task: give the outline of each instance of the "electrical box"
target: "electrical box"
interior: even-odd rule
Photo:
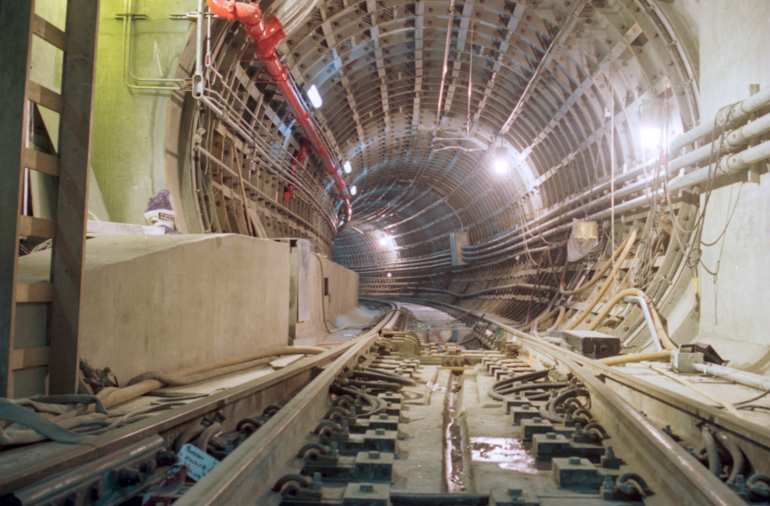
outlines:
[[[581,330],[570,330],[568,331],[562,331],[562,336],[564,345],[576,352],[593,359],[598,359],[618,355],[620,352],[620,338],[595,331]]]

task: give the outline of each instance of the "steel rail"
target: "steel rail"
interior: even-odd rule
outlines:
[[[668,436],[633,407],[606,383],[606,377],[693,417],[725,429],[770,451],[770,430],[672,391],[626,374],[596,361],[528,335],[511,327],[507,320],[498,316],[447,304],[413,299],[398,299],[447,310],[451,313],[459,312],[482,318],[514,336],[525,346],[560,363],[588,388],[593,402],[602,409],[592,410],[602,425],[614,432],[623,434],[624,438],[613,439],[613,443],[622,453],[638,457],[632,463],[637,465],[650,480],[651,487],[670,498],[677,498],[677,504],[732,506],[745,503],[738,495],[702,465],[672,438]]]
[[[282,476],[296,470],[296,461],[292,464],[298,450],[331,406],[327,390],[343,371],[359,364],[379,338],[378,331],[387,324],[384,320],[375,328],[350,342],[343,353],[264,425],[254,437],[249,438],[175,503],[176,506],[196,506],[222,504],[264,504],[271,494],[272,485]],[[387,323],[394,322],[400,316],[397,310]]]
[[[306,385],[316,371],[328,366],[352,349],[358,349],[361,342],[367,341],[390,322],[398,317],[397,313],[378,322],[373,329],[341,346],[321,354],[305,358],[287,367],[227,390],[193,402],[165,413],[93,438],[79,445],[64,445],[49,443],[54,449],[46,454],[46,458],[28,462],[14,463],[12,473],[5,469],[0,460],[0,495],[11,493],[71,468],[111,454],[143,439],[162,433],[174,436],[190,423],[195,423],[202,417],[212,415],[225,408],[238,415],[229,420],[233,424],[240,418],[253,415],[255,397],[268,401],[265,405],[277,402]],[[261,438],[261,430],[255,437]]]

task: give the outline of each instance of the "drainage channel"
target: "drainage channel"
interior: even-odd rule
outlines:
[[[445,446],[444,456],[445,484],[446,490],[451,493],[465,492],[467,488],[465,457],[466,440],[461,422],[457,416],[459,392],[462,384],[462,377],[451,373],[448,383],[444,409],[444,424]]]

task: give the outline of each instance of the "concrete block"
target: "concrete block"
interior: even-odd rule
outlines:
[[[490,497],[489,506],[539,506],[540,502],[535,495],[526,493],[521,489],[511,488],[506,489],[492,489],[490,492]]]
[[[539,417],[539,410],[531,405],[529,406],[515,407],[510,409],[511,421],[513,425],[520,425],[524,419],[530,419]]]
[[[532,441],[534,434],[544,434],[553,431],[553,425],[550,421],[537,417],[535,418],[522,420],[521,424],[523,431],[523,441]]]
[[[554,458],[552,461],[552,476],[555,483],[558,487],[566,488],[598,490],[603,481],[603,477],[599,474],[597,469],[588,459],[577,457],[572,457],[568,458]]]
[[[351,483],[347,485],[344,493],[342,505],[345,506],[389,506],[390,502],[390,485],[379,483]]]

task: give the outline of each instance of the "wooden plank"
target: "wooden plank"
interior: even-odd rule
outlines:
[[[22,155],[22,166],[31,169],[53,176],[58,177],[60,170],[60,160],[58,157],[47,154],[28,148],[24,148]]]
[[[19,235],[29,237],[44,238],[46,239],[54,237],[56,230],[56,223],[50,220],[23,215],[19,217]]]
[[[50,347],[40,347],[38,348],[18,349],[11,351],[10,370],[12,371],[48,365],[49,361],[50,351]]]
[[[11,396],[13,389],[9,372],[10,351],[13,347],[13,335],[15,323],[15,302],[17,255],[19,247],[19,227],[20,199],[22,194],[21,161],[23,148],[26,142],[26,130],[28,110],[26,99],[26,80],[30,62],[31,35],[30,26],[34,8],[34,1],[0,1],[0,39],[3,49],[0,53],[0,96],[3,104],[0,108],[0,162],[0,195],[0,396]]]
[[[36,14],[33,16],[32,30],[33,34],[37,36],[63,51],[67,51],[67,43],[68,41],[67,34],[54,25]]]
[[[18,284],[16,291],[16,303],[47,303],[52,301],[53,295],[53,285],[49,283],[34,283],[30,284]]]
[[[29,81],[27,87],[27,99],[60,114],[64,111],[64,101],[62,95],[51,90],[32,81]]]
[[[87,225],[87,210],[93,104],[93,95],[99,14],[99,0],[70,0],[67,4],[66,24],[69,41],[63,67],[62,94],[66,98],[62,114],[59,152],[61,163],[57,202],[56,237],[54,241],[52,257],[52,280],[54,287],[49,336],[52,360],[49,365],[49,390],[51,394],[68,394],[76,392],[79,366],[79,339],[82,283]]]

